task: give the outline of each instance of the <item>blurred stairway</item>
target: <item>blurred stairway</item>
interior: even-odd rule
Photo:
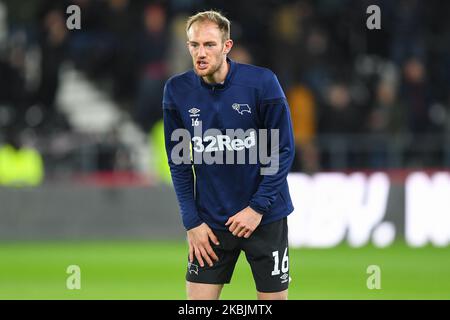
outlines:
[[[150,157],[147,135],[134,123],[129,115],[121,109],[119,105],[105,92],[100,89],[93,83],[82,73],[67,63],[61,68],[60,77],[60,85],[56,99],[61,112],[65,114],[74,131],[78,133],[98,135],[106,137],[111,134],[116,134],[119,141],[125,145],[130,149],[132,158],[132,163],[135,169],[140,172],[148,172]]]

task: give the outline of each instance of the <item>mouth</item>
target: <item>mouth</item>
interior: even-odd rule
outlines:
[[[207,69],[208,65],[209,64],[205,61],[201,60],[196,62],[197,67],[199,70],[203,70]]]

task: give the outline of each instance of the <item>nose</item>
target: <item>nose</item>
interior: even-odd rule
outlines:
[[[206,51],[204,47],[205,46],[200,45],[199,47],[198,56],[200,58],[202,58],[206,56]]]

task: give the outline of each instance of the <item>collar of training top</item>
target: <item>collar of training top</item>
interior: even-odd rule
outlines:
[[[197,76],[199,79],[202,85],[203,86],[209,89],[214,90],[219,89],[223,89],[227,87],[232,77],[236,67],[234,61],[227,57],[226,60],[230,67],[224,82],[223,84],[209,84],[204,81],[202,77],[198,76]]]

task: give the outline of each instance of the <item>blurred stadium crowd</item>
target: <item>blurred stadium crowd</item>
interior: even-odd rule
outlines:
[[[61,71],[67,61],[113,99],[146,134],[162,118],[161,105],[163,84],[171,75],[191,68],[191,61],[185,46],[185,22],[187,17],[198,10],[219,9],[232,20],[232,38],[236,42],[230,56],[237,61],[268,67],[277,74],[290,103],[297,147],[297,158],[292,170],[310,172],[323,170],[401,168],[416,167],[450,167],[450,21],[448,17],[450,6],[448,1],[401,0],[397,1],[333,0],[289,0],[243,1],[169,0],[165,1],[123,0],[28,1],[0,0],[0,138],[4,145],[8,144],[17,149],[23,144],[24,132],[33,132],[32,137],[47,137],[74,131],[57,102]],[[368,30],[366,26],[366,8],[373,3],[381,7],[381,30]],[[81,30],[68,30],[66,7],[76,3],[81,9]]]

